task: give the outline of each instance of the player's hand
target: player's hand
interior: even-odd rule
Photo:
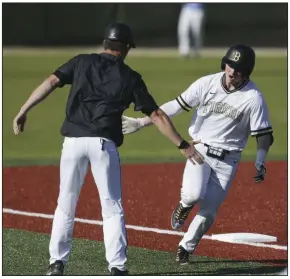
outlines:
[[[200,141],[201,140],[195,141],[194,140],[189,142],[190,146],[188,148],[184,149],[180,149],[181,153],[189,160],[195,165],[196,163],[200,164],[200,165],[204,163],[204,158],[202,154],[196,149],[194,145],[199,143]]]
[[[256,176],[254,176],[255,183],[260,183],[264,180],[266,173],[266,169],[264,165],[265,164],[259,165],[256,164],[255,166],[256,168]]]
[[[124,116],[122,116],[122,133],[124,134],[128,134],[136,132],[142,128],[142,126],[138,119],[130,117]]]
[[[24,131],[24,126],[27,119],[27,118],[26,114],[19,112],[15,118],[14,117],[13,124],[13,130],[15,135],[18,135],[19,133]]]

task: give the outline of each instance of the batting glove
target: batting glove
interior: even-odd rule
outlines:
[[[122,133],[124,134],[128,134],[136,132],[142,128],[143,127],[139,120],[135,118],[124,116],[122,116]]]
[[[256,176],[254,176],[254,179],[256,183],[260,183],[264,180],[266,173],[266,169],[264,165],[265,164],[259,165],[256,164],[255,166],[256,168]]]

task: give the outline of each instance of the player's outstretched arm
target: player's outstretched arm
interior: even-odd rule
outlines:
[[[59,78],[52,74],[39,85],[32,93],[28,99],[21,108],[19,112],[16,116],[13,121],[13,130],[15,135],[18,135],[19,133],[24,131],[24,127],[26,120],[26,116],[29,110],[36,105],[46,98],[54,89],[60,85],[60,81]]]
[[[142,118],[135,118],[124,116],[122,118],[122,128],[123,134],[128,134],[136,132],[140,130],[141,128],[149,126],[153,124],[151,118],[147,116],[146,116]],[[163,104],[160,108],[165,114],[171,118],[177,115],[183,111],[184,111],[176,99]]]
[[[152,123],[150,118],[149,117],[139,118],[128,117],[126,116],[122,116],[122,133],[125,134],[130,134],[139,131],[142,127],[146,126],[143,123],[143,119],[145,119],[147,121],[147,125],[151,125]]]

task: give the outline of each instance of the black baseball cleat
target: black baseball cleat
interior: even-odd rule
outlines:
[[[112,267],[111,272],[110,270],[110,275],[113,276],[125,276],[129,275],[128,271],[127,270],[123,271],[122,271],[115,267]]]
[[[171,221],[171,225],[174,230],[180,230],[183,226],[187,217],[194,206],[195,205],[193,205],[189,207],[183,207],[181,203],[179,203],[179,204],[173,212],[172,214]]]
[[[176,262],[180,264],[180,265],[184,265],[189,263],[189,252],[186,250],[181,246],[179,246],[177,251],[176,258]]]
[[[64,265],[62,261],[56,260],[58,261],[56,261],[52,264],[50,265],[46,274],[46,275],[55,276],[62,276],[64,273]]]

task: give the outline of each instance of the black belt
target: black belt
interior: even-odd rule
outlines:
[[[219,147],[221,149],[227,154],[231,153],[231,151],[227,150],[224,149]],[[205,143],[203,144],[207,147],[209,147],[211,146]]]

